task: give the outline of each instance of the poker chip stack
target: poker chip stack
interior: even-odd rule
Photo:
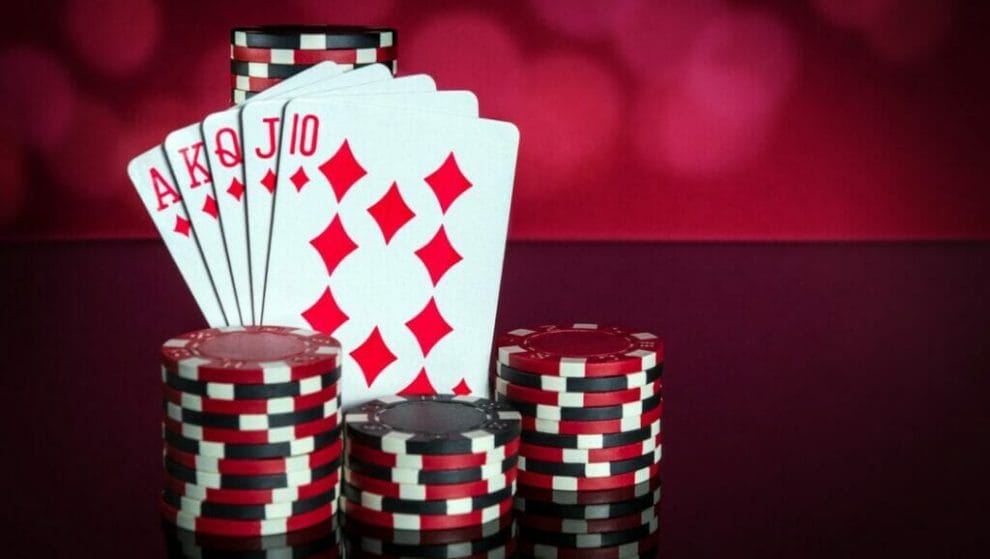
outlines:
[[[346,70],[378,63],[388,65],[394,74],[397,69],[397,34],[395,29],[340,26],[263,26],[234,28],[231,32],[231,75],[232,101],[239,104],[260,92],[318,63],[329,61],[339,64]]]
[[[171,559],[187,558],[191,559],[220,558],[309,558],[336,559],[343,556],[340,540],[339,528],[330,523],[323,523],[314,527],[285,534],[258,537],[252,538],[215,536],[192,532],[166,525],[164,531],[167,555]]]
[[[188,333],[165,342],[161,351],[164,395],[164,453],[165,485],[160,506],[165,519],[181,528],[215,536],[260,537],[329,524],[336,511],[342,458],[342,414],[338,390],[340,375],[340,346],[334,338],[308,331],[281,327],[250,326],[207,329]]]
[[[495,388],[496,398],[522,413],[518,494],[514,506],[519,527],[519,554],[542,558],[611,559],[655,555],[659,522],[663,343],[656,335],[617,327],[588,324],[566,324],[514,330],[498,337]]]
[[[512,556],[515,544],[512,513],[520,438],[520,414],[489,399],[467,396],[442,395],[438,396],[398,396],[373,400],[345,414],[346,463],[342,495],[345,548],[351,557],[475,557],[493,559]]]

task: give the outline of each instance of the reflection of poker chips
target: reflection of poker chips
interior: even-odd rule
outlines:
[[[629,529],[614,532],[575,534],[546,531],[528,527],[523,522],[519,524],[519,538],[569,548],[593,548],[597,549],[625,544],[636,541],[656,532],[659,524],[659,518],[655,516],[648,523]]]
[[[525,429],[521,435],[521,439],[524,444],[530,444],[542,446],[578,449],[600,449],[628,445],[652,438],[660,433],[660,421],[658,420],[648,426],[628,431],[600,434],[561,434],[547,433]]]
[[[513,456],[502,461],[472,468],[441,470],[429,470],[398,468],[391,468],[366,464],[354,459],[352,455],[347,465],[351,471],[382,480],[395,483],[412,484],[451,484],[471,482],[490,478],[502,474],[516,466],[518,456]]]
[[[397,58],[397,51],[396,47],[344,49],[289,49],[244,47],[231,45],[230,59],[239,61],[278,64],[316,64],[320,62],[329,61],[341,64],[363,64],[381,62],[389,62]]]
[[[329,387],[316,392],[303,395],[263,399],[242,399],[238,400],[222,399],[215,399],[187,393],[168,386],[164,386],[165,400],[188,410],[193,410],[206,413],[229,414],[263,414],[267,415],[299,411],[314,407],[335,399],[339,394],[339,386],[335,381]]]
[[[206,427],[180,422],[168,417],[163,419],[165,428],[184,437],[200,441],[219,442],[237,444],[270,444],[282,442],[287,442],[317,435],[332,430],[340,424],[342,414],[338,411],[327,417],[301,424],[262,430],[246,430]]]
[[[513,485],[486,495],[454,499],[440,500],[410,500],[379,495],[361,490],[345,481],[342,491],[344,497],[366,508],[379,511],[412,514],[433,514],[437,515],[452,514],[460,514],[490,507],[512,497],[515,490]]]
[[[236,537],[218,536],[190,531],[164,522],[162,526],[169,557],[186,557],[196,559],[255,559],[323,558],[330,559],[339,556],[339,531],[331,523],[327,523],[285,534],[254,537]]]
[[[604,392],[624,390],[631,388],[641,387],[655,382],[661,378],[663,367],[662,363],[650,369],[616,376],[596,377],[564,377],[526,372],[498,363],[497,368],[497,375],[504,380],[512,384],[546,391],[559,392]]]
[[[486,452],[467,454],[425,455],[419,454],[400,454],[385,452],[358,444],[351,443],[348,449],[349,457],[354,460],[369,464],[393,468],[403,468],[427,470],[445,470],[477,467],[502,461],[509,457],[516,455],[520,446],[520,439],[514,439],[505,445]]]
[[[393,29],[350,26],[310,26],[291,25],[283,26],[239,27],[231,30],[231,45],[238,46],[260,48],[305,49],[319,50],[334,49],[382,48],[397,45],[397,32]]]
[[[662,392],[657,393],[645,399],[616,406],[588,407],[565,407],[534,404],[513,399],[500,393],[497,400],[506,402],[524,416],[528,416],[544,420],[559,421],[596,421],[613,420],[645,414],[660,405],[662,397]]]
[[[266,414],[233,414],[206,412],[187,409],[168,401],[164,402],[165,412],[168,417],[179,422],[207,427],[250,431],[255,430],[267,430],[304,424],[329,417],[337,413],[340,408],[340,399],[337,397],[312,407],[299,410]]]
[[[336,502],[329,504],[312,511],[299,515],[276,519],[260,520],[235,520],[198,516],[181,511],[163,501],[159,505],[164,518],[182,528],[194,531],[229,536],[262,536],[283,533],[310,527],[326,521],[336,513]]]
[[[596,421],[556,421],[523,415],[522,422],[523,429],[538,432],[567,435],[602,434],[625,432],[648,426],[659,420],[662,412],[662,402],[652,409],[640,415],[627,416],[620,419],[615,419]]]
[[[496,505],[466,513],[446,515],[429,515],[394,513],[374,510],[364,507],[345,498],[342,501],[345,514],[351,516],[364,523],[406,530],[440,530],[482,524],[496,519],[511,512],[512,504],[512,498],[507,499]]]
[[[256,475],[233,475],[204,472],[188,468],[171,460],[166,457],[165,462],[166,473],[178,480],[204,487],[222,489],[270,489],[308,485],[338,472],[341,462],[339,458],[318,467],[306,470],[299,470],[276,474]]]
[[[662,432],[653,437],[622,446],[597,449],[577,449],[548,447],[529,444],[521,444],[520,453],[527,458],[532,459],[558,463],[571,463],[584,464],[594,462],[608,462],[632,459],[654,451],[660,446],[662,439]]]
[[[557,392],[540,390],[511,384],[500,378],[496,378],[496,390],[499,394],[504,395],[511,399],[532,404],[540,404],[548,406],[573,407],[573,408],[603,406],[610,407],[644,400],[656,395],[662,389],[661,379],[645,386],[610,392]]]
[[[649,480],[635,485],[605,490],[587,491],[552,490],[522,485],[518,485],[516,500],[522,499],[526,501],[535,503],[539,502],[548,503],[555,506],[582,505],[613,504],[643,498],[651,494],[661,486],[661,476],[655,476]]]
[[[341,368],[334,369],[316,376],[290,382],[266,384],[241,384],[202,382],[184,378],[163,369],[162,376],[164,385],[192,396],[198,396],[218,400],[238,400],[251,401],[281,398],[290,398],[313,394],[336,386],[341,374]]]
[[[162,498],[164,502],[180,511],[196,516],[205,516],[213,518],[224,518],[238,520],[260,520],[282,518],[300,515],[334,503],[337,498],[337,491],[333,490],[314,496],[288,502],[250,505],[226,504],[199,500],[181,496],[166,489],[163,493]]]
[[[165,368],[181,377],[199,381],[242,384],[263,384],[284,383],[321,375],[338,368],[340,360],[340,345],[331,337],[314,332],[283,327],[259,326],[247,326],[206,329],[187,333],[164,342],[162,349],[162,363]]]
[[[408,454],[461,454],[487,452],[504,445],[520,435],[520,414],[507,407],[487,399],[468,396],[441,395],[437,396],[397,396],[370,401],[346,415],[346,435],[356,442],[386,452]]]
[[[435,559],[459,558],[487,552],[505,545],[514,537],[514,531],[511,527],[486,538],[447,544],[424,545],[420,544],[411,545],[392,542],[369,537],[345,533],[348,548],[381,555],[386,555]]]
[[[316,435],[290,441],[267,444],[232,444],[220,442],[194,440],[168,429],[163,429],[165,443],[185,452],[216,458],[239,459],[262,459],[295,456],[310,453],[328,446],[339,440],[343,427],[339,425],[334,428]]]
[[[639,470],[658,462],[662,452],[658,449],[653,452],[632,459],[619,461],[582,464],[548,462],[530,459],[523,457],[519,459],[519,470],[552,475],[578,477],[607,477]]]
[[[233,504],[257,504],[280,503],[298,500],[324,493],[336,487],[340,479],[339,472],[335,472],[330,475],[315,481],[311,484],[270,489],[221,489],[192,484],[165,474],[165,488],[170,491],[179,495],[203,501]]]
[[[340,458],[342,454],[342,440],[338,440],[326,447],[304,455],[257,460],[240,460],[210,457],[184,452],[166,444],[165,454],[167,458],[190,469],[221,474],[236,475],[256,475],[275,474],[315,468],[329,463]]]
[[[516,556],[517,544],[515,539],[510,539],[510,541],[504,545],[487,551],[469,555],[460,556],[456,559],[514,559]],[[415,555],[409,556],[400,556],[388,554],[380,554],[365,551],[345,542],[346,553],[347,559],[424,559],[420,556]]]
[[[653,559],[657,558],[658,534],[654,533],[638,540],[616,546],[596,548],[576,548],[556,546],[544,543],[539,543],[527,538],[518,537],[516,545],[520,557],[532,557],[540,559]]]
[[[612,476],[587,478],[582,477],[557,476],[523,471],[519,471],[519,485],[527,485],[546,489],[574,491],[591,491],[611,489],[634,485],[649,480],[659,472],[659,464],[654,464],[648,467],[635,471]]]
[[[504,474],[478,481],[456,484],[425,485],[417,484],[401,484],[380,480],[345,469],[345,480],[361,490],[385,496],[417,501],[453,499],[478,496],[492,493],[511,486],[518,476],[518,470],[514,468]]]
[[[486,538],[501,532],[511,527],[513,523],[513,515],[505,515],[494,520],[478,525],[440,530],[425,531],[417,530],[402,530],[368,524],[346,516],[341,516],[341,521],[349,535],[366,536],[385,541],[407,545],[428,545],[454,543]]]
[[[517,496],[514,501],[514,509],[520,513],[528,516],[545,517],[566,520],[584,521],[616,518],[639,514],[646,510],[650,510],[659,504],[661,490],[658,488],[652,491],[630,499],[607,503],[577,504],[544,501]]]
[[[658,503],[646,509],[623,516],[586,520],[570,519],[553,516],[542,516],[525,513],[519,514],[517,517],[520,524],[537,530],[568,534],[583,534],[613,532],[632,529],[649,523],[655,518],[659,516],[660,508]]]
[[[613,376],[647,370],[663,362],[663,342],[653,334],[614,327],[591,324],[573,324],[540,326],[530,329],[517,329],[499,337],[496,342],[499,363],[531,373],[571,377],[586,377]]]

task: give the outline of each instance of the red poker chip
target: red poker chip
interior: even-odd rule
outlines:
[[[339,384],[335,383],[329,387],[320,391],[298,396],[277,397],[269,399],[253,399],[249,400],[231,399],[216,399],[181,391],[167,385],[163,385],[165,400],[187,409],[208,413],[214,413],[238,415],[245,414],[272,414],[298,411],[317,406],[334,399],[339,395]]]
[[[511,513],[513,498],[509,498],[496,505],[467,513],[442,515],[421,515],[385,512],[367,508],[351,501],[345,497],[342,501],[344,514],[364,523],[404,530],[440,530],[485,524]]]
[[[298,500],[319,495],[335,488],[340,480],[340,471],[336,472],[305,485],[272,489],[227,489],[211,488],[182,481],[166,473],[165,478],[165,487],[178,495],[200,500],[228,504],[240,504],[247,505],[280,503]]]
[[[498,361],[504,365],[526,372],[569,377],[613,376],[650,369],[663,361],[663,343],[656,335],[623,328],[593,324],[569,324],[565,325],[546,325],[528,329],[519,329],[508,332],[497,339]]]
[[[374,538],[386,542],[407,545],[435,545],[468,542],[496,535],[512,525],[514,519],[512,515],[504,515],[495,520],[482,524],[453,529],[425,531],[419,530],[402,530],[364,523],[345,514],[341,518],[347,534]]]
[[[631,416],[620,419],[593,421],[557,421],[540,419],[524,415],[522,417],[522,429],[546,433],[570,435],[591,434],[603,434],[623,432],[649,426],[661,417],[663,407],[661,402],[658,406],[638,416]]]
[[[489,494],[509,486],[515,482],[520,472],[515,467],[504,474],[495,476],[489,479],[456,484],[428,485],[395,483],[378,479],[351,471],[345,468],[345,478],[347,482],[364,491],[388,497],[422,501],[429,500],[442,500],[480,496]]]
[[[655,518],[659,516],[660,510],[659,503],[641,512],[613,518],[605,518],[585,520],[564,518],[552,516],[542,516],[516,511],[517,519],[521,525],[534,529],[566,534],[576,534],[614,532],[632,529],[649,523]]]
[[[321,62],[329,61],[341,64],[363,64],[379,62],[389,62],[397,58],[397,50],[396,46],[388,47],[348,49],[287,49],[248,47],[231,45],[229,57],[233,60],[274,64],[317,64]]]
[[[343,441],[339,440],[331,445],[308,454],[288,457],[252,460],[209,457],[185,452],[165,444],[165,455],[177,463],[198,471],[232,475],[257,475],[276,474],[316,468],[332,462],[340,457],[342,453]]]
[[[261,430],[244,430],[206,427],[180,422],[168,417],[163,418],[164,426],[172,432],[193,440],[239,444],[267,444],[291,441],[321,434],[334,429],[340,423],[342,415],[339,410],[328,417],[307,423],[290,426]]]
[[[164,342],[161,351],[162,365],[179,376],[197,381],[242,384],[265,384],[290,382],[320,375],[336,368],[340,362],[340,345],[333,337],[306,330],[272,326],[244,326],[206,329],[187,333]]]
[[[521,556],[536,557],[543,559],[634,559],[655,556],[659,541],[659,530],[639,540],[618,546],[597,548],[581,548],[559,547],[521,538],[517,539],[517,550]]]
[[[591,463],[620,461],[632,459],[654,451],[662,444],[662,433],[658,433],[655,437],[643,441],[621,446],[596,449],[575,449],[556,447],[549,447],[526,443],[521,444],[519,453],[526,458],[551,462],[584,464]]]
[[[649,480],[660,472],[660,465],[658,463],[636,471],[605,477],[582,477],[556,476],[519,470],[518,477],[520,486],[530,486],[545,489],[561,491],[594,491],[620,488],[626,486],[632,486]]]
[[[522,484],[518,484],[516,496],[526,499],[564,505],[589,505],[617,503],[632,500],[654,492],[661,484],[661,476],[655,475],[647,481],[632,485],[626,485],[612,489],[592,491],[579,491],[546,489]]]
[[[426,470],[446,470],[482,467],[489,464],[498,463],[517,454],[521,441],[517,438],[503,446],[490,451],[468,454],[432,455],[398,454],[383,451],[364,445],[356,443],[352,440],[348,440],[348,452],[350,457],[362,462],[384,467]]]
[[[496,391],[512,399],[532,404],[540,404],[549,406],[570,407],[594,407],[617,406],[628,403],[645,400],[657,394],[662,388],[662,379],[644,386],[609,392],[566,392],[546,391],[509,383],[500,378],[495,378]]]
[[[161,500],[159,506],[164,518],[178,527],[196,532],[206,533],[220,536],[255,537],[286,533],[311,527],[328,520],[336,514],[337,506],[336,502],[313,511],[294,516],[276,519],[258,520],[235,520],[196,516],[181,511]]]

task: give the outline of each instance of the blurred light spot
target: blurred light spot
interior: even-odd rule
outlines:
[[[61,185],[75,196],[82,198],[103,200],[118,195],[126,181],[126,169],[117,164],[113,142],[125,129],[119,116],[108,106],[97,100],[80,98],[77,107],[77,111],[66,141],[48,154],[46,161],[48,171]]]
[[[622,92],[610,68],[598,60],[577,53],[554,53],[535,58],[527,64],[528,73],[522,88],[521,102],[515,116],[521,132],[521,151],[522,163],[532,175],[528,183],[531,188],[564,183],[604,163],[612,156],[620,130],[624,101]]]
[[[672,82],[681,76],[684,63],[696,36],[712,18],[716,17],[726,9],[723,0],[636,0],[631,7],[623,11],[613,30],[618,51],[629,70],[646,81],[653,82]]]
[[[395,8],[396,0],[295,0],[294,3],[305,20],[317,24],[340,25],[377,25],[390,26],[388,18]],[[400,47],[402,37],[400,32]]]
[[[24,206],[26,195],[26,186],[25,165],[23,149],[18,145],[14,139],[4,135],[0,135],[0,224],[7,224],[16,220]]]
[[[595,0],[531,0],[534,10],[543,22],[553,29],[581,39],[593,39],[606,35],[621,21],[627,17],[627,13],[638,4],[638,0],[611,0],[607,1]]]
[[[730,118],[745,119],[771,112],[778,104],[793,81],[797,59],[795,39],[782,21],[774,15],[766,12],[751,11],[747,12],[728,12],[710,21],[696,38],[688,58],[684,90],[697,104],[710,112]]]
[[[812,0],[812,4],[821,15],[832,24],[843,28],[854,29],[864,28],[874,23],[882,17],[896,4],[899,0]]]
[[[469,89],[476,93],[480,101],[482,114],[486,116],[506,117],[520,86],[524,66],[528,61],[521,58],[519,46],[506,27],[493,17],[479,13],[460,12],[435,16],[407,34],[400,36],[400,67],[403,74],[426,73],[432,74],[441,89]]]
[[[116,76],[127,75],[142,66],[149,58],[157,45],[162,25],[162,15],[155,0],[67,0],[63,14],[63,28],[72,45],[72,49],[94,68],[107,75]]]
[[[717,114],[700,107],[691,99],[681,94],[668,94],[647,88],[640,91],[631,113],[633,120],[633,142],[636,153],[654,171],[670,171],[678,175],[691,178],[712,178],[735,170],[751,160],[760,152],[765,142],[768,123],[767,118],[751,119],[733,118]]]
[[[937,49],[951,23],[954,10],[954,2],[947,0],[898,0],[895,6],[865,29],[867,41],[879,57],[892,63],[908,63],[929,57]]]
[[[67,72],[60,62],[47,53],[28,46],[16,46],[0,52],[0,75],[5,77],[0,83],[0,122],[5,134],[12,134],[27,146],[42,149],[50,149],[61,142],[65,136],[71,123],[75,101],[75,95],[73,85]]]

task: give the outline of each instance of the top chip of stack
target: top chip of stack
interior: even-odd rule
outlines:
[[[324,524],[336,514],[342,456],[342,414],[338,389],[340,374],[340,346],[334,338],[309,331],[282,327],[252,326],[207,329],[188,333],[164,342],[161,352],[164,395],[165,483],[161,506],[165,519],[186,530],[219,536],[258,537],[285,533]]]
[[[330,61],[349,69],[377,63],[388,65],[394,74],[397,69],[397,34],[395,29],[351,26],[263,26],[234,28],[231,32],[230,70],[233,103],[239,103],[268,88],[318,63]]]

